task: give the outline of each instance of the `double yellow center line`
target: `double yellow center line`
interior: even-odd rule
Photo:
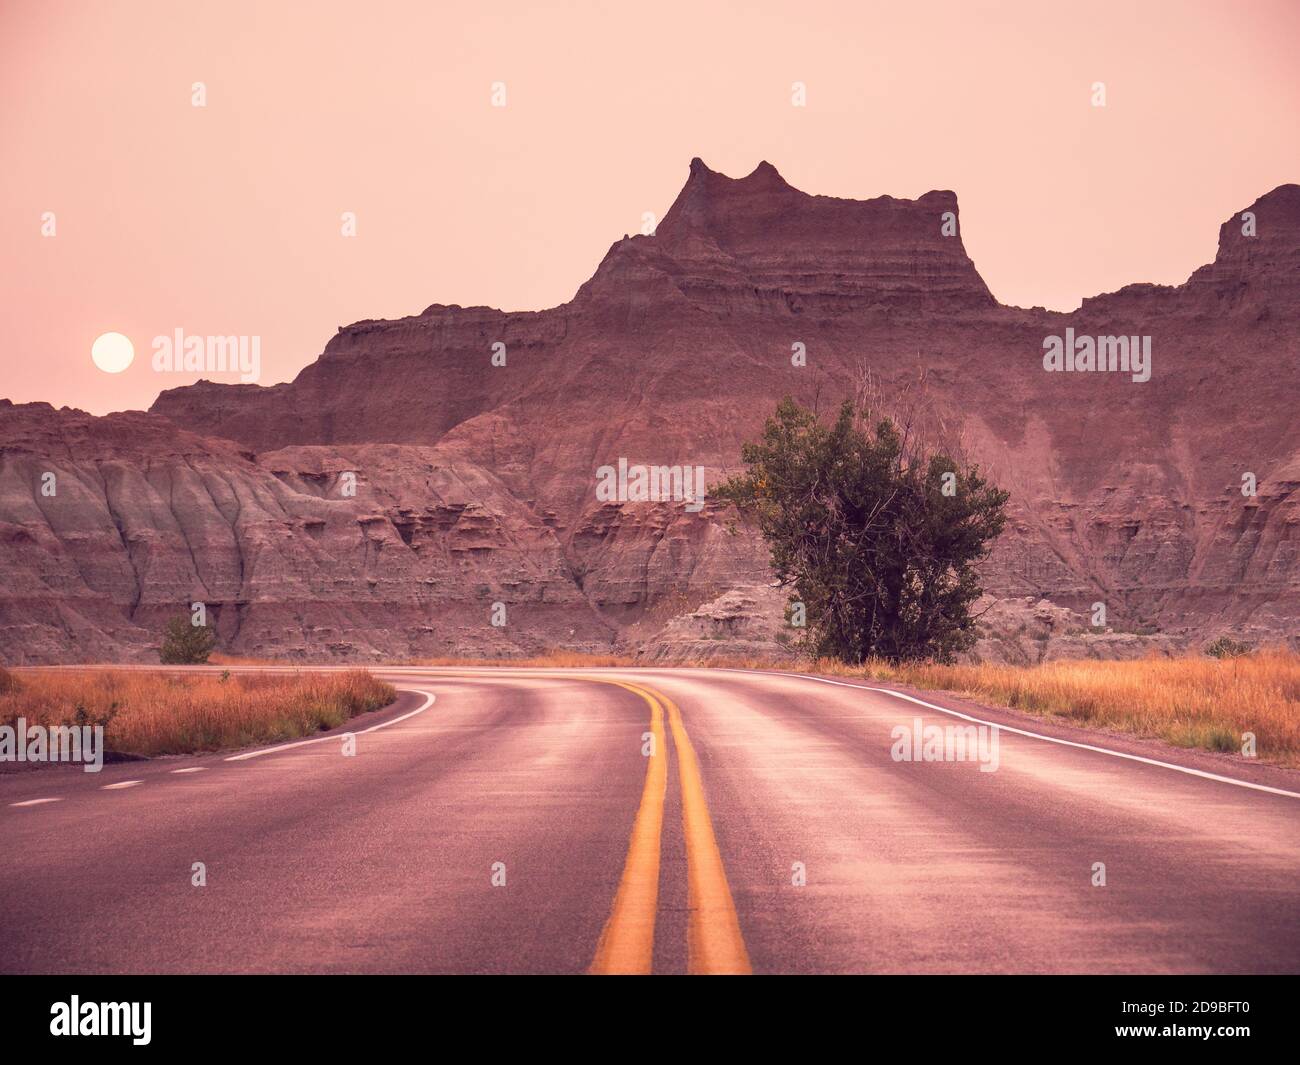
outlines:
[[[660,872],[661,841],[668,772],[664,725],[666,715],[678,758],[688,881],[688,971],[693,974],[750,974],[751,968],[708,810],[698,760],[676,704],[662,694],[637,684],[608,680],[638,695],[650,706],[652,746],[643,789],[618,890],[589,971],[594,974],[649,974],[652,970]]]

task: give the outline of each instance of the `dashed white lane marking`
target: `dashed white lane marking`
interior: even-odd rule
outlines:
[[[173,774],[183,774],[194,773],[204,771],[206,767],[198,766],[192,766],[175,769],[170,771]]]
[[[757,675],[776,676],[805,680],[885,694],[903,700],[964,720],[1014,734],[1163,768],[1186,774],[1271,794],[1300,799],[1300,793],[1245,781],[1183,766],[1087,744],[1071,741],[985,720],[921,700],[906,694],[885,688],[850,683],[812,676],[772,671],[720,667],[720,671],[745,673]]]
[[[143,780],[136,779],[134,780],[126,780],[103,786],[100,790],[119,790],[129,788],[143,783]]]
[[[11,803],[10,807],[28,807],[57,802],[62,800],[58,797],[46,797]]]
[[[292,742],[236,755],[225,758],[227,762],[246,760],[303,746],[325,742],[334,742],[340,740],[345,733]],[[391,726],[415,716],[428,709],[437,698],[433,693],[413,688],[403,688],[399,691],[410,691],[426,695],[425,702],[414,710],[389,720],[358,731],[354,735],[367,734]]]

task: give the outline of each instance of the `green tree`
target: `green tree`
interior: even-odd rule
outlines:
[[[161,664],[201,664],[206,662],[215,645],[216,639],[215,631],[207,625],[195,626],[187,615],[179,615],[169,620],[166,626],[160,653]]]
[[[869,412],[847,401],[831,425],[787,397],[768,420],[760,439],[744,445],[741,456],[749,469],[714,490],[713,496],[729,500],[754,519],[769,546],[775,575],[806,605],[810,651],[856,664],[871,656],[893,661],[929,657],[948,662],[976,639],[971,607],[982,592],[976,567],[1003,528],[1008,493],[987,482],[977,470],[940,451],[929,455],[911,432],[886,416],[873,421]]]

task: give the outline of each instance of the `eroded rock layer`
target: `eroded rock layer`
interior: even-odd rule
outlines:
[[[570,303],[524,314],[434,305],[416,317],[344,326],[294,382],[272,386],[199,384],[162,392],[150,412],[95,417],[40,404],[0,407],[0,659],[9,662],[152,658],[164,619],[195,600],[209,604],[226,651],[256,656],[358,658],[529,654],[548,648],[640,650],[657,659],[735,643],[740,654],[789,649],[762,542],[723,507],[597,499],[596,470],[609,464],[703,466],[710,484],[736,470],[741,447],[785,393],[828,411],[866,378],[891,408],[915,410],[926,431],[958,443],[1012,493],[1012,521],[984,571],[990,596],[1090,616],[1100,601],[1114,634],[1155,634],[1162,650],[1227,634],[1258,641],[1294,639],[1300,626],[1300,424],[1295,415],[1300,354],[1300,186],[1284,185],[1253,203],[1254,236],[1236,214],[1222,225],[1217,258],[1179,287],[1132,285],[1065,314],[998,305],[965,252],[953,193],[856,201],[808,195],[790,187],[768,163],[736,181],[693,161],[688,182],[654,234],[619,240]],[[1046,372],[1044,338],[1073,335],[1151,337],[1150,380],[1119,372]],[[42,494],[44,474],[55,474],[57,493]]]

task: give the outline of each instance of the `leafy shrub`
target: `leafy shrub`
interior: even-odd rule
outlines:
[[[1220,659],[1241,657],[1250,654],[1253,649],[1253,645],[1244,642],[1240,642],[1226,636],[1222,636],[1206,647],[1204,652],[1209,656]]]
[[[188,616],[180,615],[167,622],[159,657],[163,664],[204,664],[215,646],[216,638],[214,631],[210,626],[194,626]]]

